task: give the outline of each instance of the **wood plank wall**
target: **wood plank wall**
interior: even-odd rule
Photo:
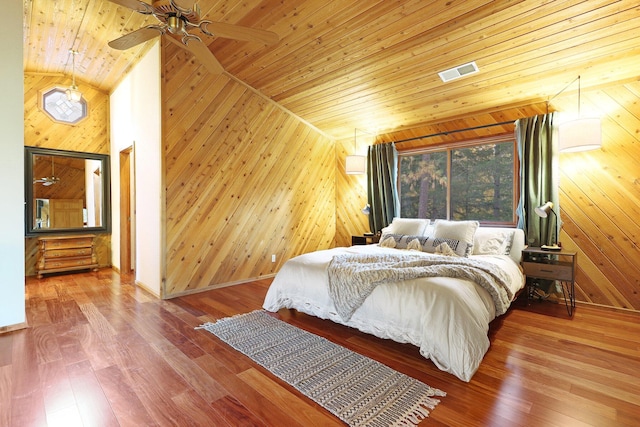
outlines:
[[[163,82],[167,205],[166,297],[273,274],[286,259],[303,252],[350,244],[351,235],[368,231],[368,218],[359,211],[366,203],[366,183],[363,175],[345,175],[343,158],[352,152],[352,138],[335,144],[245,87],[224,76],[209,76],[180,51],[169,47],[164,49],[167,63]],[[583,102],[600,107],[603,120],[603,147],[600,151],[560,155],[560,202],[564,224],[559,238],[566,248],[578,250],[577,300],[607,306],[640,310],[640,253],[638,247],[640,207],[640,82],[633,81],[583,93]],[[37,108],[38,91],[57,85],[69,86],[69,79],[53,76],[25,75],[25,145],[108,153],[108,96],[84,84],[80,85],[90,104],[90,118],[73,127],[54,123]],[[546,105],[541,103],[380,135],[379,142],[511,120],[545,112]],[[491,135],[510,130],[498,127],[440,137],[440,141]],[[35,239],[26,239],[26,273],[35,274]],[[109,265],[110,236],[99,236],[98,247],[100,265]],[[568,98],[553,101],[554,109],[570,111],[576,102]],[[439,141],[431,139],[400,146],[404,149]],[[277,263],[271,263],[271,254],[276,253]]]
[[[25,94],[24,98],[25,118],[25,146],[30,146],[105,154],[109,154],[109,96],[104,92],[98,90],[83,82],[76,82],[88,104],[88,117],[75,125],[69,125],[55,122],[38,107],[38,101],[42,93],[56,86],[66,88],[72,84],[71,79],[61,75],[37,74],[26,73],[24,82]],[[99,265],[103,267],[111,265],[111,239],[110,234],[99,234],[96,239],[96,249]],[[25,272],[26,276],[35,275],[35,267],[37,256],[37,238],[25,238]]]
[[[284,261],[298,254],[331,247],[335,232],[335,144],[275,104],[227,76],[209,74],[182,49],[163,42],[162,48],[164,69],[162,83],[163,125],[166,201],[166,247],[165,258],[166,272],[163,298],[272,275],[278,270]],[[271,254],[276,254],[276,263],[271,262]]]
[[[602,117],[602,130],[603,146],[601,150],[560,155],[560,202],[563,225],[559,239],[565,248],[578,251],[577,301],[638,311],[640,306],[640,226],[637,221],[640,216],[640,81],[633,81],[582,93],[583,111],[588,107]],[[355,177],[344,175],[344,157],[353,145],[353,140],[338,141],[338,160],[336,245],[348,245],[351,235],[368,231],[368,224],[359,210],[366,200],[366,187],[359,184]],[[409,129],[378,136],[378,142],[398,140],[450,130],[460,129],[501,122],[544,113],[547,104],[541,103],[484,114],[478,114],[468,118]],[[509,127],[500,126],[469,132],[456,133],[399,145],[400,150],[442,142],[449,142],[510,131]],[[575,93],[552,101],[551,110],[572,111],[577,109]]]
[[[578,251],[577,300],[609,306],[640,310],[640,226],[638,222],[640,215],[640,80],[582,93],[582,110],[599,113],[602,117],[602,150],[560,155],[560,167],[561,171],[560,196],[563,225],[561,239],[563,246]],[[562,110],[576,109],[576,96],[558,100],[558,108]]]

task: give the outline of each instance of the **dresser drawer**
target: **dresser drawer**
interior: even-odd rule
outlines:
[[[93,238],[83,237],[79,237],[75,238],[68,238],[56,240],[42,240],[41,242],[43,251],[48,251],[58,249],[66,249],[71,248],[86,247],[90,248],[93,244]]]
[[[84,248],[60,249],[49,250],[45,251],[43,255],[46,259],[60,258],[73,257],[88,256],[90,257],[93,252],[92,247],[88,247]]]
[[[573,281],[573,265],[569,263],[549,263],[527,262],[526,261],[522,263],[525,275],[527,276],[545,279],[565,281]]]
[[[75,258],[59,259],[45,260],[44,265],[44,270],[49,270],[62,269],[72,267],[89,266],[93,265],[92,257],[86,257],[82,258]]]

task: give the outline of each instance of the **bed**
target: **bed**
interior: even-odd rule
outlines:
[[[489,322],[505,312],[525,283],[519,264],[524,243],[524,232],[513,228],[479,227],[477,221],[452,221],[397,218],[385,229],[378,244],[336,248],[304,254],[288,260],[277,274],[266,295],[263,308],[272,312],[287,308],[339,323],[379,337],[417,346],[422,356],[430,360],[440,369],[468,382],[477,370],[490,345],[488,337]],[[360,288],[353,290],[353,286],[366,288],[364,297]]]

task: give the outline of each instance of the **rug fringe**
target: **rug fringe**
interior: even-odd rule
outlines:
[[[403,427],[414,427],[418,425],[423,420],[429,417],[430,411],[434,409],[440,402],[440,400],[429,397],[425,397],[406,413],[403,416],[401,420],[399,420],[397,425]]]

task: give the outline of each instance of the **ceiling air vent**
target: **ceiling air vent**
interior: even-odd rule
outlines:
[[[443,71],[438,73],[443,82],[447,82],[461,77],[466,75],[475,73],[479,71],[479,70],[475,62],[471,62]]]

